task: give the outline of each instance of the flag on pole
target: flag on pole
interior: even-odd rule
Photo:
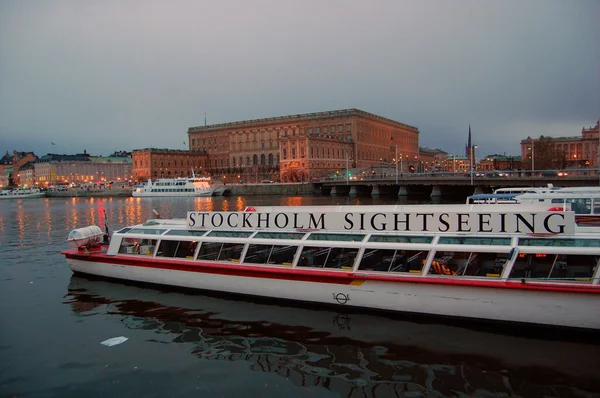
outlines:
[[[50,142],[52,143],[50,144],[54,146],[56,144],[54,142]]]

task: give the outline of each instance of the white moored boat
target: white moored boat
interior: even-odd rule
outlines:
[[[150,178],[145,184],[136,185],[132,192],[132,196],[137,197],[204,197],[213,195],[214,189],[211,185],[211,181],[210,177],[191,177],[189,178],[159,179],[153,182]]]
[[[465,202],[469,204],[544,204],[558,208],[574,211],[577,224],[581,226],[600,226],[600,189],[597,187],[574,187],[570,188],[539,188],[536,192],[534,187],[526,192],[518,193],[498,193],[498,189],[492,194],[477,194],[469,196]]]
[[[142,224],[123,228],[112,235],[109,245],[89,245],[64,251],[69,266],[75,272],[141,282],[299,301],[392,311],[600,330],[600,237],[596,228],[577,228],[572,211],[554,211],[546,205],[523,205],[469,205],[266,207],[247,208],[245,212],[188,212],[186,219],[154,219]]]
[[[0,199],[16,199],[35,198],[46,197],[45,192],[43,192],[37,188],[20,188],[18,189],[14,189],[4,190],[0,191]]]

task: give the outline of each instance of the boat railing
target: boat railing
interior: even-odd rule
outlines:
[[[217,262],[221,264],[234,263],[252,266],[304,268],[332,271],[338,270],[379,275],[410,276],[463,277],[505,281],[512,280],[584,283],[597,283],[600,239],[567,238],[545,239],[514,236],[510,239],[489,237],[479,238],[460,236],[446,237],[437,236],[426,243],[370,242],[370,238],[376,234],[367,234],[359,241],[308,240],[309,232],[301,239],[274,239],[254,238],[259,232],[247,233],[245,237],[227,235],[227,231],[220,231],[219,236],[211,236],[211,232],[199,231],[201,236],[189,236],[169,235],[165,231],[160,236],[125,232],[113,235],[112,243],[120,247],[109,249],[109,255],[123,254],[132,255],[141,254],[157,258],[178,257],[185,261]],[[188,251],[176,255],[179,245],[187,245]],[[129,245],[145,246],[143,250],[123,247]],[[479,244],[469,244],[475,238]],[[191,240],[194,244],[191,251]]]

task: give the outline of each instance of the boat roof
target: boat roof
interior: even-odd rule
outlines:
[[[600,198],[600,191],[551,191],[553,192],[525,193],[516,195],[516,199],[535,198],[596,198]]]
[[[513,199],[519,194],[513,193],[498,194],[492,193],[485,193],[483,194],[475,194],[468,197],[468,198],[477,199],[486,199],[490,198],[503,199]]]
[[[434,212],[446,212],[450,213],[461,212],[483,213],[498,212],[515,211],[514,205],[510,204],[498,204],[492,207],[484,204],[428,204],[406,205],[403,204],[399,205],[353,205],[325,206],[247,206],[243,212],[285,212],[320,213],[343,212],[354,212],[369,213],[373,212],[394,213],[398,213],[421,212],[425,211]],[[519,211],[547,211],[552,207],[547,203],[533,203],[529,204],[520,204]],[[513,197],[516,195],[508,195]]]

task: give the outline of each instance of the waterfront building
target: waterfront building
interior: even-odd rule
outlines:
[[[131,157],[97,157],[91,156],[84,151],[84,154],[68,155],[49,154],[40,158],[36,161],[34,166],[35,180],[36,185],[43,187],[59,184],[88,184],[93,183],[97,184],[121,181],[130,181],[132,177]]]
[[[19,172],[20,168],[29,162],[35,161],[38,157],[32,152],[24,152],[14,151],[11,156],[8,151],[0,160],[0,186],[8,186],[12,180],[12,186],[18,186],[22,185],[21,176]]]
[[[22,186],[29,187],[34,186],[36,181],[35,176],[35,161],[30,161],[18,168],[19,185]]]
[[[469,157],[460,155],[452,154],[447,154],[447,155],[442,164],[442,171],[453,173],[465,173],[470,171],[470,166]]]
[[[478,168],[482,170],[517,170],[521,169],[521,156],[504,155],[494,154],[492,155],[488,155],[481,160],[478,165]]]
[[[523,168],[540,170],[549,168],[556,169],[589,168],[597,168],[598,164],[600,132],[600,119],[594,126],[587,128],[583,127],[580,136],[546,137],[542,136],[535,138],[528,137],[520,142],[521,146],[521,157],[523,160]]]
[[[196,176],[201,176],[206,174],[209,163],[207,153],[202,150],[194,151],[167,149],[146,148],[133,150],[132,156],[133,178],[137,181],[145,181],[149,179],[186,177],[191,176],[192,170]]]
[[[13,170],[13,169],[12,165],[1,168],[3,169],[0,172],[0,188],[3,188],[8,186],[11,185],[11,178]]]
[[[407,160],[403,165],[404,172],[419,165],[419,154],[418,145],[419,133],[418,128],[357,109],[341,110],[258,119],[193,127],[188,128],[188,139],[190,152],[202,152],[208,155],[207,172],[212,175],[231,174],[246,181],[260,181],[264,179],[280,179],[284,181],[305,181],[330,175],[342,169],[366,169],[384,163],[391,164],[402,155]]]

